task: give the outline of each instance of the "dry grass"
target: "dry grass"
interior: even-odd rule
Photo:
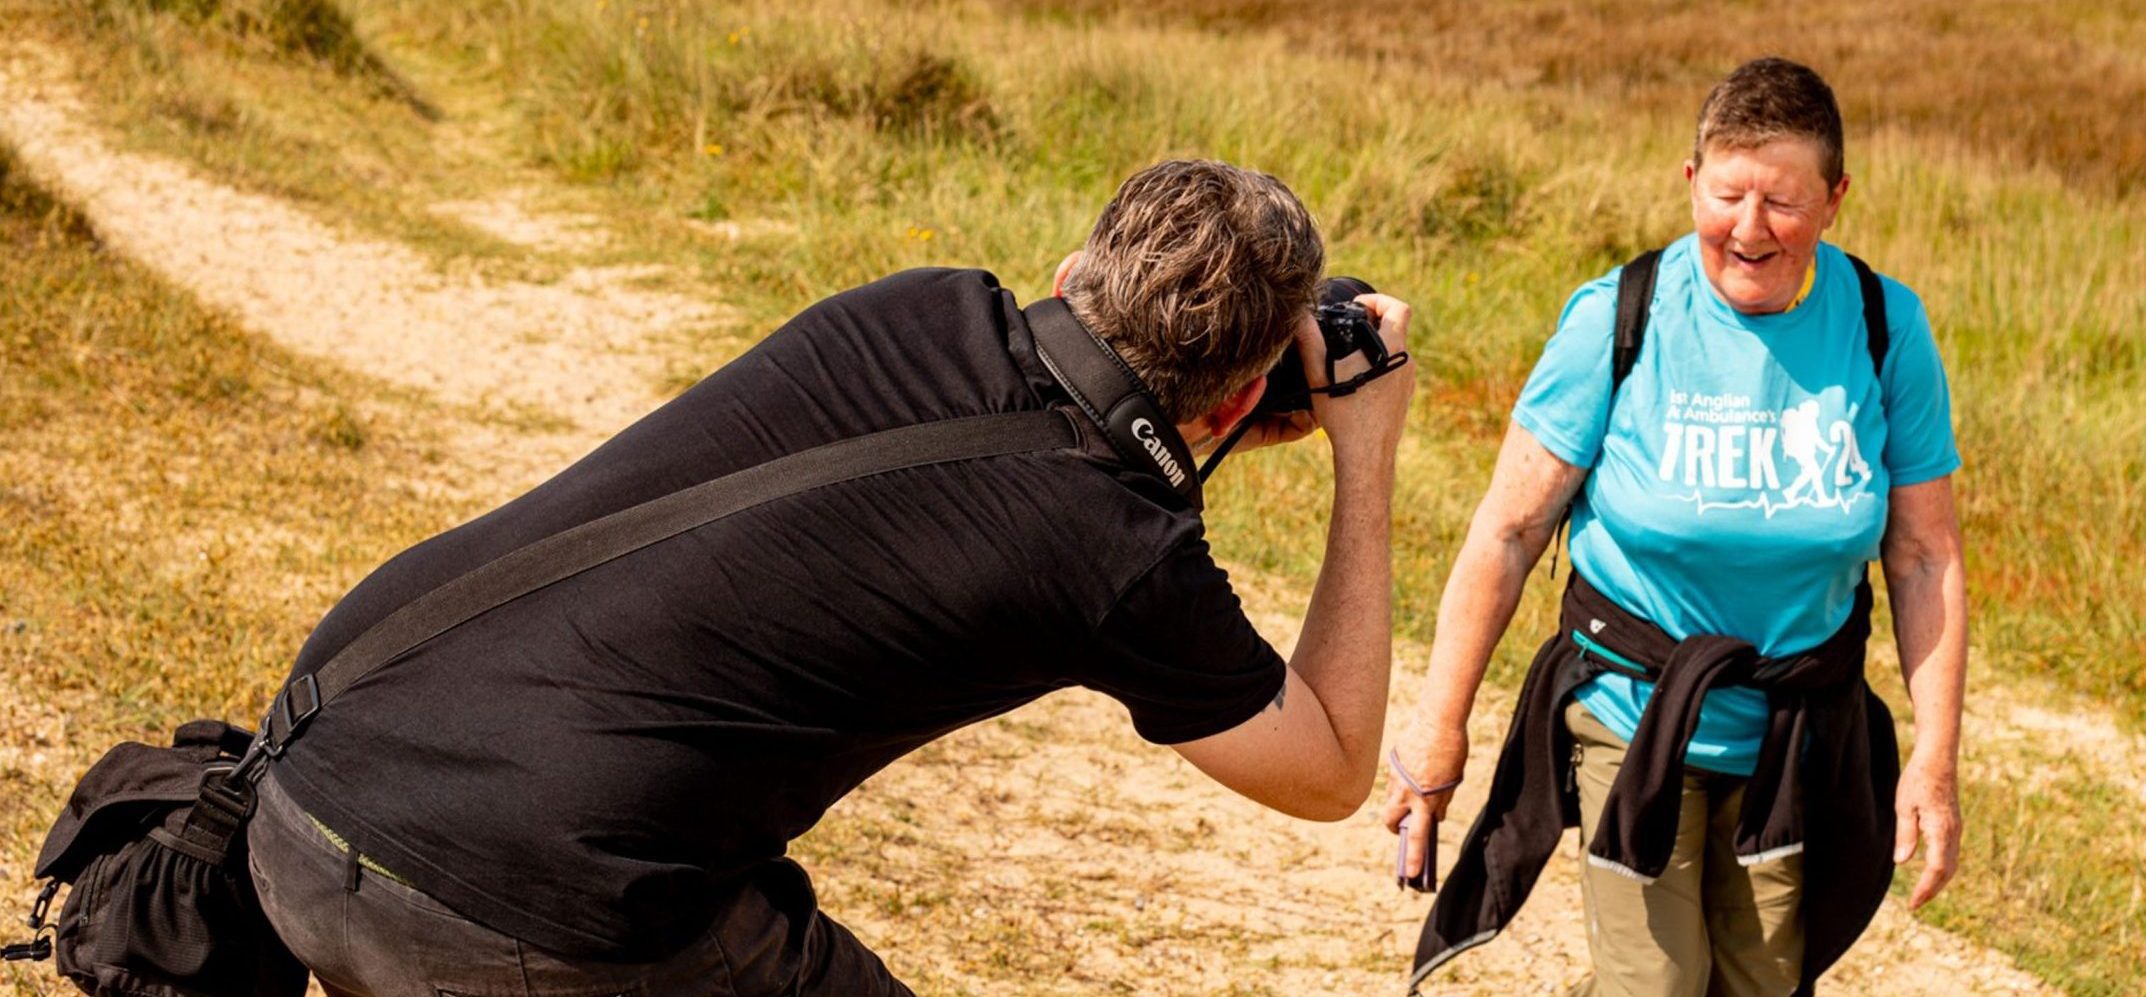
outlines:
[[[114,739],[161,738],[184,719],[212,715],[250,724],[326,603],[391,549],[445,526],[438,504],[416,501],[410,489],[430,465],[419,400],[395,396],[264,345],[105,251],[76,217],[23,183],[0,148],[0,429],[8,442],[0,455],[0,565],[0,838],[9,899],[24,895],[29,858],[72,776]]]
[[[293,625],[308,625],[322,589],[355,569],[352,542],[376,528],[422,529],[424,524],[395,520],[397,485],[423,467],[422,451],[374,428],[402,418],[349,387],[350,377],[310,366],[244,335],[122,260],[107,257],[75,216],[24,185],[0,158],[1,322],[9,388],[0,404],[0,429],[10,441],[0,462],[8,520],[0,586],[16,637],[34,642],[42,653],[9,672],[17,683],[92,691],[130,704],[139,722],[153,724],[197,713],[242,716],[276,683]],[[351,528],[323,534],[318,525],[331,522]]]
[[[1220,31],[1275,30],[1314,50],[1361,58],[1380,72],[1423,71],[1467,85],[1552,97],[1562,93],[1601,94],[1643,113],[1689,119],[1705,89],[1739,61],[1762,54],[1779,54],[1815,66],[1837,86],[1845,115],[1859,131],[1900,128],[1927,140],[2050,169],[2090,190],[2123,195],[2146,188],[2146,122],[2120,109],[2146,106],[2146,70],[2138,8],[2131,4],[1988,2],[1963,4],[1932,0],[1877,4],[1832,0],[1794,4],[1694,4],[1647,0],[1520,0],[1489,6],[1445,0],[1300,4],[1274,0],[994,0],[994,7],[1099,24],[1183,23]]]

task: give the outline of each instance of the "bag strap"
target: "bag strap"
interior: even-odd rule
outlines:
[[[1890,335],[1889,321],[1886,310],[1883,285],[1878,276],[1866,262],[1852,254],[1846,254],[1857,275],[1862,295],[1863,312],[1866,331],[1866,348],[1872,364],[1874,374],[1880,378],[1881,394],[1883,365],[1889,351]]]
[[[1644,342],[1662,249],[1645,251],[1626,264],[1619,277],[1612,360],[1612,381],[1608,407],[1613,407],[1616,395],[1636,363]]]
[[[1619,274],[1612,354],[1611,386],[1604,411],[1613,409],[1618,391],[1636,364],[1643,345],[1658,273],[1661,248],[1643,252],[1626,263]],[[1549,576],[1555,579],[1559,556],[1572,513],[1572,503],[1568,502],[1553,530],[1551,541],[1552,559]]]
[[[403,606],[362,633],[316,671],[293,680],[273,700],[255,744],[239,767],[247,780],[256,782],[268,758],[277,757],[320,707],[366,675],[466,621],[557,582],[652,544],[743,510],[804,491],[905,468],[1074,446],[1078,436],[1067,416],[1057,411],[1029,411],[935,421],[883,431],[797,452],[642,503],[532,543],[493,560]]]
[[[1627,263],[1620,274],[1613,350],[1611,402],[1635,365],[1643,344],[1662,250],[1646,251]],[[1882,281],[1867,263],[1853,254],[1845,254],[1856,273],[1861,293],[1867,350],[1874,373],[1881,376],[1890,343],[1890,331]]]

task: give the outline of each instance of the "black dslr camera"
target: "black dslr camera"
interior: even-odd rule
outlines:
[[[1330,278],[1314,315],[1324,340],[1328,386],[1317,392],[1342,397],[1406,362],[1406,354],[1390,355],[1366,309],[1352,299],[1374,291],[1367,283],[1348,277]],[[1312,394],[1299,352],[1292,345],[1268,373],[1266,390],[1250,418],[1309,410]],[[1336,380],[1335,369],[1339,361],[1360,352],[1371,363],[1368,370],[1346,381]]]
[[[1369,284],[1355,278],[1337,277],[1329,280],[1314,314],[1324,341],[1327,387],[1311,389],[1300,354],[1293,344],[1267,374],[1266,390],[1252,413],[1226,438],[1199,470],[1203,482],[1254,422],[1270,415],[1286,415],[1309,410],[1313,393],[1341,396],[1351,394],[1367,383],[1398,368],[1409,359],[1407,352],[1391,353],[1387,349],[1366,309],[1352,299],[1375,291]],[[1336,368],[1340,360],[1361,353],[1370,364],[1366,370],[1346,380],[1336,379]]]

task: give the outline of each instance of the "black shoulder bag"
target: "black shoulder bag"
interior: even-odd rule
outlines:
[[[182,725],[169,748],[129,742],[114,747],[82,777],[44,843],[33,872],[46,881],[28,919],[34,940],[0,950],[6,960],[54,959],[60,973],[87,993],[104,997],[297,997],[305,992],[308,972],[284,947],[262,913],[246,861],[244,827],[254,808],[257,781],[314,714],[361,676],[476,616],[615,558],[752,506],[806,490],[902,468],[1073,446],[1078,437],[1066,416],[1054,411],[1029,411],[940,421],[893,429],[790,454],[583,524],[501,556],[407,604],[360,635],[316,672],[295,678],[276,696],[257,734],[211,719]],[[48,908],[62,883],[72,884],[57,918],[47,925]]]

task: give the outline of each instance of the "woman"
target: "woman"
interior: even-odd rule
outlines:
[[[1704,101],[1687,175],[1695,230],[1655,258],[1651,299],[1634,268],[1643,337],[1626,374],[1612,376],[1621,271],[1579,288],[1518,401],[1493,477],[1445,587],[1420,716],[1390,760],[1399,770],[1383,817],[1406,835],[1405,872],[1414,876],[1451,791],[1418,792],[1462,777],[1473,697],[1532,568],[1570,507],[1572,573],[1560,625],[1533,666],[1485,805],[1426,927],[1414,980],[1500,930],[1517,910],[1564,826],[1581,826],[1583,893],[1593,971],[1582,994],[1767,994],[1805,991],[1867,925],[1896,864],[1927,848],[1910,906],[1926,903],[1953,875],[1960,829],[1955,776],[1966,640],[1963,564],[1949,477],[1959,466],[1944,375],[1919,298],[1822,241],[1847,193],[1839,114],[1829,87],[1805,66],[1764,58],[1735,69]],[[1882,560],[1915,721],[1912,757],[1898,768],[1889,718],[1860,676],[1870,609],[1865,567]]]

